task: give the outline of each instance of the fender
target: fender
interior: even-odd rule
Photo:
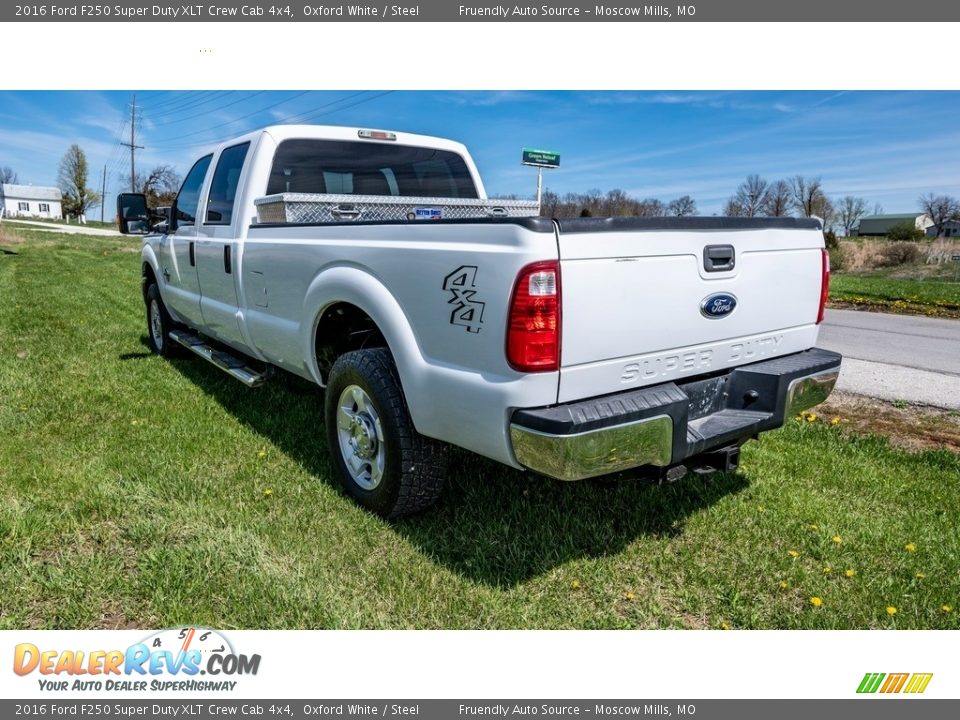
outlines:
[[[315,353],[317,327],[324,311],[333,304],[344,302],[354,305],[365,312],[376,324],[383,335],[394,358],[412,419],[416,428],[422,424],[418,421],[428,410],[421,394],[413,391],[418,384],[415,380],[423,376],[427,363],[408,317],[396,299],[383,283],[362,267],[351,265],[337,265],[324,268],[312,281],[305,295],[300,333],[304,364],[319,385],[325,387],[326,381],[319,369]]]
[[[159,268],[159,262],[153,247],[149,242],[144,242],[141,253],[141,264],[149,264],[156,278],[160,278],[161,274]]]

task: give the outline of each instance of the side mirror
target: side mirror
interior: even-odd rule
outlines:
[[[120,193],[117,198],[117,216],[119,229],[122,234],[147,234],[150,229],[150,212],[148,208],[145,195],[138,193]]]

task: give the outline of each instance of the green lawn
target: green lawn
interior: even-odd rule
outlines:
[[[852,275],[838,273],[831,276],[830,297],[831,302],[890,312],[899,312],[954,317],[960,316],[960,283],[938,280],[897,279],[878,273]]]
[[[827,422],[795,421],[745,448],[740,474],[690,478],[672,486],[564,484],[523,474],[457,451],[449,491],[435,511],[393,524],[364,513],[334,487],[323,436],[320,395],[302,384],[281,380],[253,392],[197,358],[166,361],[150,354],[145,345],[136,241],[21,232],[26,241],[0,248],[0,320],[0,628],[165,627],[187,622],[228,628],[960,628],[960,457],[945,451],[912,454],[892,449],[882,438],[847,438]]]

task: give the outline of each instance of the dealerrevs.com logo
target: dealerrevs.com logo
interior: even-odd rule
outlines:
[[[40,689],[46,691],[86,691],[139,692],[148,690],[189,691],[233,691],[239,682],[233,678],[258,674],[261,658],[259,654],[238,654],[223,634],[207,628],[181,627],[161,631],[123,650],[109,650],[43,649],[31,643],[22,643],[15,646],[13,669],[19,677],[36,674]]]

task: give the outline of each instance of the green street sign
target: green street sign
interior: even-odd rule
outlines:
[[[560,164],[560,154],[552,151],[524,148],[522,152],[522,164],[539,167],[552,168],[558,168]]]

